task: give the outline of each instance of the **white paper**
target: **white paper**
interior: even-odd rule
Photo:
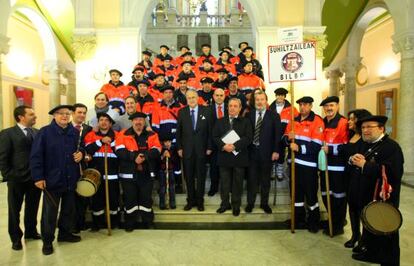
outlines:
[[[240,138],[238,134],[233,130],[232,130],[226,134],[222,139],[222,141],[226,144],[233,144],[239,140],[240,140]],[[238,152],[235,150],[232,152],[236,157],[239,152]]]

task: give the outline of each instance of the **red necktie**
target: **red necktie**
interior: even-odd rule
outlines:
[[[218,119],[222,118],[223,116],[222,105],[218,105]]]
[[[80,133],[81,127],[80,125],[75,125],[75,127]]]

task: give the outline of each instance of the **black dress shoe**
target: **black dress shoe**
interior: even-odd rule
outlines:
[[[203,204],[199,205],[198,204],[198,208],[197,206],[198,211],[204,211],[205,209]]]
[[[234,217],[235,215],[236,217],[240,215],[240,208],[234,208],[232,212]]]
[[[260,208],[263,209],[264,212],[268,214],[271,214],[272,212],[272,210],[269,205],[265,204],[267,205],[261,205]]]
[[[53,245],[51,243],[49,244],[44,243],[42,249],[42,253],[45,255],[51,255],[53,252]]]
[[[232,209],[229,207],[219,206],[221,207],[217,209],[216,212],[220,214],[225,212],[226,211]]]
[[[250,204],[248,204],[245,208],[245,212],[247,213],[251,213],[254,207],[254,205]]]
[[[35,232],[36,233],[26,234],[25,234],[24,238],[26,239],[30,239],[37,240],[41,239],[41,235],[39,233]]]
[[[58,242],[68,242],[73,243],[82,241],[81,240],[81,238],[82,237],[71,234],[66,234],[64,235],[58,235]]]
[[[363,253],[367,251],[367,249],[365,245],[359,242],[358,241],[358,245],[352,249],[352,252],[357,254],[359,253]]]
[[[375,258],[375,256],[371,255],[369,252],[365,251],[365,252],[354,254],[352,254],[352,258],[355,260],[366,262],[373,263],[378,263],[378,262]]]
[[[17,251],[18,250],[22,250],[22,244],[20,240],[13,242],[12,245],[12,249]]]
[[[188,211],[192,209],[192,204],[187,203],[184,207],[184,211]]]

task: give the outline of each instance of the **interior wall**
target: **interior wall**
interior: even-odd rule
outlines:
[[[277,22],[278,25],[282,25],[286,27],[289,26],[304,25],[305,9],[305,0],[290,0],[288,1],[277,1],[277,5],[278,5],[276,14]]]

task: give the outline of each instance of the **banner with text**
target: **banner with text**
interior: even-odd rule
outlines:
[[[293,81],[316,80],[316,42],[301,42],[303,43],[282,44],[284,45],[269,46],[268,49],[269,82],[271,83],[280,82]]]

